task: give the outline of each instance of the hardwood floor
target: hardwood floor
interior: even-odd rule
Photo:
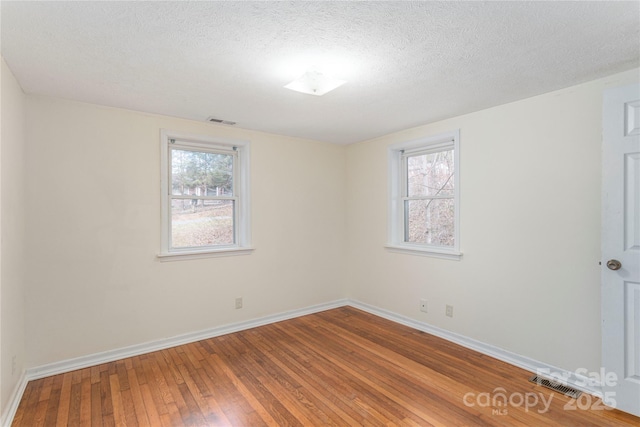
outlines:
[[[527,426],[639,426],[639,419],[615,410],[580,409],[575,407],[598,406],[600,401],[588,395],[577,402],[527,381],[531,373],[438,338],[349,307],[345,307],[302,317],[30,382],[15,416],[13,426],[122,426],[205,426],[222,425],[245,426],[390,426],[394,425],[415,426],[510,425]],[[491,400],[502,391],[511,400],[505,407]]]

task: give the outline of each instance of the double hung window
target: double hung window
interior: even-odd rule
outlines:
[[[176,256],[214,254],[221,254],[248,249],[249,236],[248,205],[248,143],[240,141],[229,141],[203,137],[179,135],[163,132],[162,138],[163,162],[163,226],[161,256]]]
[[[460,255],[459,246],[459,135],[457,131],[418,140],[405,142],[391,146],[389,152],[390,197],[389,214],[389,242],[387,247],[393,250],[457,259]]]

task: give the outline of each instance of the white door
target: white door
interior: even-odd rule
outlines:
[[[613,380],[613,375],[604,377],[605,404],[612,397],[618,409],[640,416],[640,84],[605,90],[603,100],[603,160],[602,209],[602,359],[605,372],[616,374],[618,380]]]

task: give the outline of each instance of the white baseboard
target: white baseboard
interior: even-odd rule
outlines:
[[[587,377],[508,351],[495,346],[478,341],[471,338],[442,329],[426,323],[422,322],[355,300],[349,300],[347,304],[375,315],[436,336],[515,366],[536,374],[545,373],[550,373],[546,378],[555,379],[563,379],[569,386],[598,397],[602,397],[602,390],[600,386],[591,386],[592,380]]]
[[[436,336],[534,373],[549,372],[562,375],[567,384],[584,392],[601,397],[602,393],[599,387],[585,386],[589,383],[588,378],[570,372],[465,336],[458,334],[352,299],[343,299],[245,321],[221,326],[168,338],[65,360],[27,369],[22,375],[10,399],[7,409],[0,420],[0,425],[4,427],[10,426],[26,387],[28,381],[68,372],[168,348],[294,318],[339,307],[348,305],[392,321]]]
[[[0,419],[0,426],[5,427],[9,427],[12,423],[17,410],[29,380],[27,378],[26,371],[23,371],[11,395],[6,408]]]
[[[48,364],[28,369],[26,374],[29,381],[114,361],[144,354],[206,339],[252,328],[326,310],[347,305],[348,299],[343,299],[276,314],[241,322],[216,327],[208,329],[135,345],[74,358]]]

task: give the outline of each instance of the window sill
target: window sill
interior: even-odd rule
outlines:
[[[165,253],[161,253],[157,255],[158,261],[165,262],[199,259],[204,258],[231,256],[246,255],[250,254],[256,249],[249,247],[242,247],[240,248],[227,248],[214,250],[200,251],[192,251]]]
[[[432,257],[436,258],[454,260],[458,261],[461,260],[463,253],[452,250],[441,250],[421,247],[404,245],[388,244],[384,246],[390,252],[422,256]]]

